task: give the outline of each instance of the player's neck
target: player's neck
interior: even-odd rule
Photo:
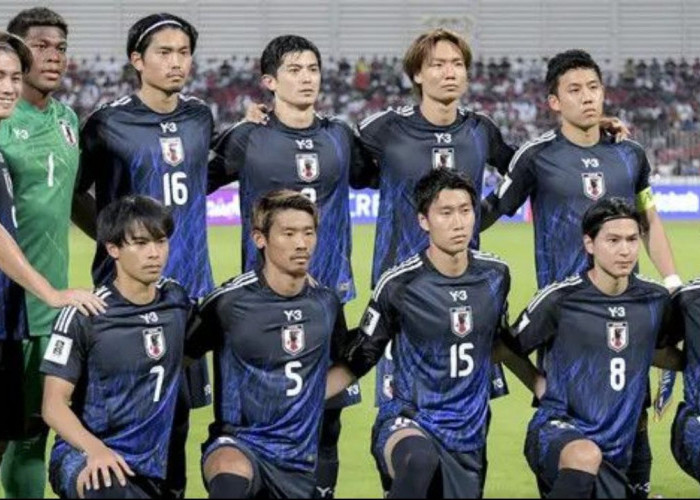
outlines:
[[[153,87],[144,84],[136,93],[140,100],[149,108],[155,112],[163,114],[171,113],[177,109],[179,93],[166,93]]]
[[[287,127],[297,129],[303,129],[311,127],[314,120],[315,110],[313,106],[310,106],[301,108],[280,100],[275,101],[274,113],[278,120]]]
[[[286,297],[292,297],[298,295],[304,288],[307,278],[306,276],[297,276],[286,273],[268,264],[266,264],[263,269],[263,275],[268,286],[277,294]]]
[[[600,126],[594,126],[587,129],[582,129],[568,122],[562,121],[561,132],[570,142],[582,147],[590,147],[596,145],[600,140]]]
[[[154,301],[156,296],[156,287],[155,282],[150,284],[145,284],[134,279],[128,278],[123,278],[119,276],[114,280],[114,286],[125,299],[134,304],[139,305],[143,305],[148,304]]]
[[[425,119],[433,125],[442,126],[448,126],[456,121],[459,101],[455,100],[447,104],[436,101],[427,97],[423,97],[420,107],[421,113]]]
[[[606,272],[598,266],[595,266],[587,272],[589,278],[596,288],[606,295],[615,296],[622,294],[627,288],[629,284],[629,276],[619,277],[613,276]]]
[[[431,244],[427,251],[427,257],[438,272],[444,276],[453,277],[461,276],[467,269],[469,262],[469,256],[468,251],[461,252],[457,254],[449,254],[439,249],[435,245]]]
[[[43,110],[47,107],[51,98],[51,92],[45,93],[34,87],[25,83],[23,84],[22,97],[23,99],[38,109]]]

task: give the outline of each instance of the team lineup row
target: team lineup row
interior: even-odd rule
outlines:
[[[549,106],[561,116],[561,127],[516,150],[504,143],[496,126],[486,117],[458,107],[466,89],[471,53],[464,39],[444,29],[422,34],[408,49],[404,63],[420,104],[414,107],[387,111],[366,119],[355,131],[340,121],[313,113],[320,84],[321,56],[312,42],[297,36],[280,36],[269,43],[261,57],[262,83],[274,95],[272,110],[216,135],[210,111],[202,101],[180,95],[191,66],[198,33],[186,20],[167,14],[150,15],[136,23],[128,33],[127,54],[141,78],[141,89],[94,112],[78,134],[75,114],[50,97],[65,70],[67,26],[58,15],[44,8],[20,12],[7,28],[27,42],[29,51],[15,38],[5,36],[0,46],[3,83],[8,88],[0,136],[5,187],[3,227],[15,235],[30,262],[58,288],[67,286],[67,234],[72,204],[74,221],[98,242],[93,272],[96,286],[108,286],[95,297],[76,291],[58,293],[47,283],[8,271],[8,275],[55,307],[72,301],[80,310],[103,313],[92,320],[93,326],[111,315],[110,297],[129,295],[114,282],[119,263],[105,242],[121,251],[141,244],[125,238],[101,239],[96,221],[112,202],[132,193],[154,196],[168,206],[175,223],[162,273],[179,281],[192,301],[204,297],[214,289],[206,244],[205,195],[236,179],[241,184],[244,272],[238,280],[262,283],[258,230],[269,251],[271,230],[253,225],[253,206],[267,192],[285,187],[301,192],[314,202],[320,214],[314,255],[290,257],[345,303],[355,296],[350,260],[349,186],[379,188],[381,195],[372,281],[378,301],[384,273],[428,247],[429,237],[415,215],[414,187],[429,171],[445,169],[463,174],[474,187],[470,197],[476,230],[469,229],[470,248],[479,248],[478,233],[531,197],[535,222],[538,286],[543,287],[589,269],[589,257],[581,242],[580,224],[586,210],[597,201],[614,195],[635,203],[646,230],[641,233],[651,258],[670,289],[680,285],[664,230],[653,204],[647,160],[640,145],[601,132],[601,123],[616,132],[620,125],[602,117],[604,93],[599,68],[585,51],[567,51],[551,59],[547,76]],[[16,416],[4,439],[14,439],[2,463],[5,471],[9,453],[23,460],[21,448],[43,457],[47,429],[36,421],[42,394],[37,359],[55,357],[68,370],[71,347],[84,341],[49,336],[56,312],[28,294],[28,351],[34,354],[23,375],[27,414]],[[345,391],[329,402],[323,418],[317,468],[301,457],[291,470],[316,470],[316,495],[332,494],[337,474],[337,445],[340,408],[358,401],[358,391]],[[234,457],[225,441],[207,478],[230,474],[227,464],[252,481],[246,492],[278,482],[260,480],[278,472],[252,459],[259,439],[243,439],[244,430],[227,428],[223,412],[241,412],[242,407],[225,408],[217,401],[217,422],[224,437],[244,440]],[[176,497],[184,492],[184,448],[188,412],[176,411],[172,445],[158,451],[158,470],[134,471],[150,481],[143,488],[155,487]],[[115,459],[94,442],[70,442],[56,448],[67,461],[58,488],[62,495],[76,494],[78,484]],[[380,415],[407,399],[405,374],[384,358],[378,369]],[[7,346],[25,338],[24,298],[7,279],[2,286],[11,291],[3,326]],[[200,360],[187,369],[180,408],[208,404],[207,381],[206,365]],[[106,399],[106,407],[81,417],[82,429],[99,438],[106,415],[130,408],[123,399]],[[159,320],[143,313],[155,323],[141,332],[139,344],[150,358],[161,353],[167,334]],[[448,348],[454,363],[447,372],[471,380],[474,359],[465,343]],[[299,391],[306,380],[297,372],[303,368],[292,360],[279,380],[272,375],[256,388],[294,384],[286,390]],[[648,441],[634,447],[642,473],[629,479],[638,495],[649,491]],[[449,313],[457,331],[470,331],[481,310],[467,302]],[[480,203],[482,174],[488,162],[505,175],[500,188]],[[301,349],[309,334],[295,324],[281,327],[285,352]],[[165,379],[157,364],[151,364],[142,391],[156,383],[154,403],[160,402]],[[86,319],[65,311],[55,321],[56,335]],[[381,305],[369,307],[362,326],[365,331],[382,318]],[[217,360],[217,377],[255,371],[250,365],[222,368]],[[209,491],[228,491],[245,483],[226,477]],[[623,357],[608,368],[618,385],[626,370]],[[387,436],[388,443],[409,455],[426,444],[399,446]],[[410,412],[405,434],[422,434],[409,423],[421,421]],[[116,450],[129,444],[130,436],[121,436],[109,445]],[[15,348],[2,351],[7,363],[23,354]],[[466,471],[477,459],[465,455],[456,462]],[[621,326],[610,333],[627,340],[627,331]],[[270,431],[283,442],[287,434],[275,427]],[[648,440],[643,424],[634,439]],[[150,230],[143,247],[156,235],[168,232]],[[17,437],[33,443],[31,447],[15,445]],[[402,348],[400,341],[390,348],[395,357]],[[390,456],[384,471],[394,478]],[[450,394],[451,383],[433,393]],[[69,450],[87,452],[79,461]],[[70,371],[67,386],[78,387]],[[266,417],[281,406],[270,403]],[[441,456],[444,474],[449,458]],[[407,488],[400,479],[393,486]],[[91,365],[78,358],[83,369]]]

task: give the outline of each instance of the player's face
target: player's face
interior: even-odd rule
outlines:
[[[583,130],[598,126],[603,112],[604,88],[596,72],[592,69],[579,68],[570,70],[563,74],[559,79],[556,95],[550,95],[548,101],[551,109],[560,114],[563,121]]]
[[[189,37],[186,33],[179,29],[166,28],[155,33],[145,51],[141,54],[134,52],[131,57],[132,63],[141,76],[142,85],[153,87],[169,94],[180,92],[183,88],[190,73],[192,62],[192,56]]]
[[[593,256],[594,266],[612,277],[619,278],[630,276],[637,262],[640,244],[640,234],[638,224],[632,219],[615,219],[604,224],[594,240],[588,236],[584,236],[584,244],[587,252]]]
[[[440,40],[434,45],[428,58],[423,62],[420,72],[414,76],[414,81],[422,87],[422,98],[434,100],[446,104],[460,99],[467,89],[467,70],[463,56],[458,47],[454,44],[445,40]]]
[[[310,262],[317,240],[317,233],[312,216],[305,211],[289,209],[276,213],[267,238],[260,232],[254,232],[254,239],[258,249],[264,249],[265,261],[265,266],[269,269],[296,277],[301,277],[307,274]]]
[[[59,27],[45,26],[33,26],[28,30],[24,40],[32,52],[33,62],[30,72],[25,77],[25,82],[44,95],[57,90],[60,86],[62,77],[66,70],[67,64],[67,44],[66,35]]]
[[[431,245],[450,255],[454,255],[466,251],[473,234],[475,219],[474,208],[468,191],[460,190],[445,189],[440,192],[436,200],[430,205],[427,216],[419,214],[419,225],[429,233]]]
[[[21,63],[17,55],[5,50],[0,50],[0,120],[7,118],[10,116],[21,94],[23,77],[21,69]]]
[[[117,274],[120,279],[129,279],[147,285],[157,282],[167,261],[169,252],[169,243],[167,237],[155,238],[142,226],[136,225],[129,233],[124,244],[120,247],[110,244],[106,245],[110,256],[116,261]]]
[[[264,85],[275,94],[275,99],[285,102],[293,106],[304,107],[313,106],[319,94],[321,78],[319,62],[312,51],[303,51],[301,52],[291,52],[284,55],[276,75],[264,75],[263,80]]]

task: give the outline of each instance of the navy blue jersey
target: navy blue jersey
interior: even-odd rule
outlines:
[[[28,337],[24,291],[21,286],[10,279],[7,275],[0,271],[0,340],[20,340]],[[14,205],[13,186],[10,174],[3,157],[0,152],[0,224],[12,237],[16,239],[16,221]]]
[[[527,354],[538,348],[544,349],[544,367],[547,384],[546,392],[529,428],[537,427],[550,420],[558,420],[571,423],[599,446],[606,460],[624,470],[629,466],[638,421],[647,395],[648,374],[655,348],[667,347],[669,340],[661,333],[664,316],[670,299],[668,291],[662,286],[632,275],[627,289],[621,295],[609,296],[599,291],[585,273],[560,282],[556,282],[539,292],[521,314],[512,331],[512,338],[506,338],[520,353]]]
[[[596,146],[584,147],[573,144],[558,131],[550,131],[520,148],[513,158],[508,173],[495,193],[489,197],[490,204],[500,213],[512,215],[530,195],[535,229],[535,253],[538,288],[542,288],[552,283],[582,272],[588,268],[587,256],[582,243],[581,221],[586,210],[598,200],[604,197],[622,197],[634,204],[639,194],[650,193],[649,177],[650,167],[643,149],[639,144],[626,140],[616,144],[613,137],[604,136]]]
[[[513,154],[513,149],[505,144],[498,128],[491,120],[483,115],[460,108],[456,121],[449,126],[436,126],[425,120],[418,106],[392,109],[370,116],[360,124],[359,131],[362,143],[374,159],[375,173],[366,178],[379,178],[380,201],[375,242],[372,276],[372,287],[376,286],[379,278],[384,272],[428,246],[428,236],[418,225],[414,195],[414,189],[418,181],[434,168],[449,168],[465,174],[473,183],[480,198],[485,167],[488,163],[504,173]],[[479,226],[479,201],[474,199],[477,218],[475,227]],[[470,246],[478,248],[479,236],[475,233]]]
[[[175,223],[175,230],[170,239],[170,256],[163,275],[175,279],[183,285],[191,298],[201,298],[214,288],[208,252],[206,229],[206,198],[208,153],[213,132],[213,119],[209,109],[201,100],[180,95],[177,107],[172,113],[160,114],[150,109],[135,94],[115,101],[100,108],[89,117],[81,132],[81,165],[77,187],[78,192],[85,192],[94,184],[98,212],[111,202],[125,195],[140,194],[154,197],[170,207]],[[103,284],[113,277],[114,265],[102,245],[98,245],[93,266],[93,278],[96,284]]]
[[[61,378],[73,384],[72,409],[85,427],[108,447],[121,455],[136,474],[154,478],[165,479],[170,434],[181,376],[184,344],[190,301],[184,289],[170,280],[163,280],[158,286],[156,299],[148,305],[135,305],[124,298],[111,283],[95,292],[108,303],[106,312],[97,316],[84,317],[73,307],[63,309],[54,323],[53,330],[40,370],[44,374]],[[62,455],[70,445],[57,436],[53,454]]]
[[[470,251],[470,262],[464,274],[458,277],[447,277],[438,272],[424,253],[412,257],[384,274],[379,281],[364,315],[356,339],[347,344],[344,360],[357,376],[363,375],[379,360],[388,342],[392,340],[392,355],[394,363],[393,398],[380,406],[378,421],[403,416],[410,418],[438,440],[446,450],[465,452],[484,447],[489,407],[492,346],[501,329],[507,326],[507,297],[510,285],[509,269],[504,262],[487,254]]]
[[[258,199],[270,191],[285,188],[300,191],[317,204],[320,217],[317,246],[310,265],[310,274],[322,284],[336,291],[344,304],[355,296],[351,265],[351,225],[349,209],[349,184],[359,187],[354,175],[358,162],[362,162],[362,156],[354,135],[349,126],[339,120],[318,116],[308,129],[294,129],[286,126],[273,113],[267,126],[242,121],[224,133],[214,146],[215,157],[210,162],[209,191],[235,180],[239,180],[242,227],[242,260],[244,273],[259,267],[259,252],[253,243],[251,219],[253,208]]]
[[[677,291],[673,297],[667,332],[673,344],[684,340],[684,348],[687,358],[687,363],[684,373],[684,400],[694,414],[700,414],[700,277]]]
[[[215,382],[214,401],[215,421],[210,429],[211,435],[230,434],[269,462],[288,469],[310,472],[316,468],[319,427],[323,412],[327,372],[346,335],[346,327],[341,305],[335,293],[327,288],[308,285],[295,297],[286,297],[276,294],[266,283],[261,273],[249,272],[231,280],[205,298],[188,337],[186,355],[196,358],[213,349]]]

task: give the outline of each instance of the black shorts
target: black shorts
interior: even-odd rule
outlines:
[[[0,341],[0,400],[3,404],[3,409],[0,413],[0,441],[20,439],[24,436],[25,424],[25,406],[23,386],[24,370],[24,359],[23,342],[14,340]]]
[[[436,498],[482,498],[484,479],[486,471],[486,457],[485,448],[463,453],[445,450],[439,442],[427,433],[415,422],[405,417],[399,417],[375,423],[372,433],[372,453],[375,459],[383,487],[388,491],[392,482],[384,455],[386,444],[392,434],[404,429],[411,428],[418,430],[432,443],[439,457],[440,465],[441,492],[435,492]]]
[[[583,440],[588,439],[580,430],[570,423],[559,420],[550,420],[538,427],[532,428],[527,434],[525,446],[525,455],[531,469],[536,475],[541,494],[546,497],[549,493],[559,473],[559,461],[562,450],[569,443],[576,440]],[[629,486],[626,474],[608,462],[604,460],[597,475],[594,498],[600,499],[609,498],[627,498],[631,496],[631,490]]]
[[[694,411],[684,402],[680,402],[673,424],[671,436],[671,447],[673,455],[680,467],[688,474],[695,479],[700,482],[700,414]]]
[[[208,457],[216,450],[223,447],[231,447],[243,453],[253,466],[253,476],[248,497],[255,498],[312,498],[315,491],[316,479],[313,471],[308,472],[286,469],[263,459],[235,437],[228,435],[219,436],[211,436],[202,446],[202,458],[201,462],[203,481],[208,491],[209,486],[204,478],[204,465]]]

